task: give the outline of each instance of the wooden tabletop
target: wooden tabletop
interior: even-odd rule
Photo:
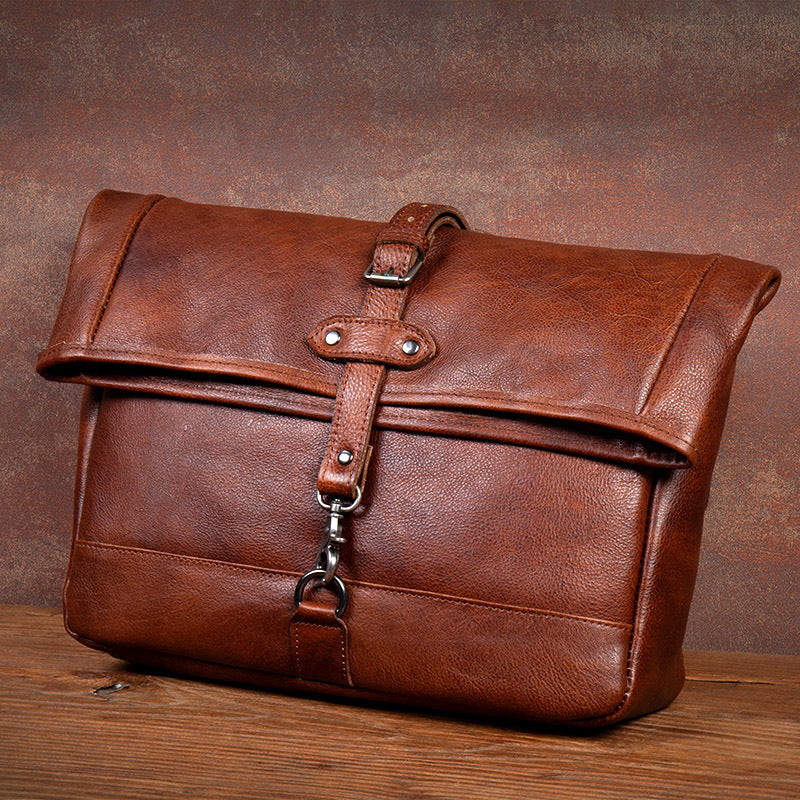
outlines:
[[[177,678],[136,669],[76,643],[64,633],[57,610],[0,605],[0,798],[99,798],[103,800],[183,798],[379,799],[384,798],[526,798],[735,798],[800,798],[800,656],[687,652],[688,681],[680,697],[666,710],[602,732],[564,733],[536,727],[367,704],[358,705]]]

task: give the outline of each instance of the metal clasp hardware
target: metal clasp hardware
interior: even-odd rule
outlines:
[[[316,565],[317,569],[324,570],[323,583],[327,585],[333,580],[339,563],[340,555],[340,546],[346,543],[346,539],[342,535],[343,506],[341,498],[333,498],[330,505],[328,526],[319,550]]]
[[[328,524],[318,552],[315,567],[302,576],[296,586],[294,598],[296,606],[300,604],[305,589],[312,580],[317,581],[317,587],[325,587],[335,591],[340,596],[335,615],[340,616],[347,607],[347,593],[345,584],[336,574],[340,558],[340,547],[347,542],[343,535],[343,521],[344,515],[353,511],[360,505],[362,496],[360,487],[356,487],[356,498],[347,504],[343,498],[331,497],[329,503],[318,490],[317,499],[320,505],[329,512]]]
[[[374,262],[371,263],[364,273],[364,277],[371,282],[380,285],[387,285],[393,287],[400,287],[408,285],[413,279],[423,264],[424,260],[418,249],[417,252],[417,258],[415,262],[409,270],[406,275],[384,274],[373,272]]]
[[[320,569],[313,569],[301,577],[296,586],[294,597],[295,606],[299,606],[306,588],[310,581],[315,580],[319,580],[321,585],[325,585],[321,580],[324,575],[324,571]],[[334,576],[333,580],[328,586],[336,591],[339,595],[339,599],[335,613],[337,617],[341,617],[346,609],[348,601],[346,587],[342,580],[338,576]]]

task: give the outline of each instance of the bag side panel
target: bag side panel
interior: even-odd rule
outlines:
[[[664,473],[655,490],[636,611],[630,661],[631,671],[625,699],[612,715],[593,722],[602,725],[647,713],[667,705],[680,691],[684,678],[682,645],[692,597],[699,558],[703,520],[733,382],[736,358],[754,319],[774,295],[780,279],[777,272],[746,261],[720,257],[717,268],[709,274],[697,298],[704,312],[690,317],[680,331],[662,368],[667,384],[685,386],[684,393],[659,393],[658,386],[648,401],[648,413],[661,417],[675,415],[694,420],[698,457],[692,468]],[[717,372],[700,372],[689,354],[699,352],[715,353]],[[684,408],[675,407],[681,397]]]
[[[81,524],[82,514],[86,490],[86,483],[95,431],[102,401],[103,390],[88,386],[84,389],[81,406],[79,428],[79,442],[75,485],[74,490],[73,525],[70,560],[62,591],[62,605],[64,626],[69,634],[88,646],[103,649],[101,645],[80,636],[73,631],[69,623],[67,595],[75,560],[76,542]]]

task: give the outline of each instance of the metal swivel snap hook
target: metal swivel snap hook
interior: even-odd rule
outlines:
[[[297,583],[295,591],[295,604],[299,605],[306,587],[312,580],[317,582],[317,586],[323,586],[333,590],[339,595],[339,602],[336,611],[337,617],[342,614],[347,604],[347,594],[345,585],[336,574],[340,560],[340,547],[346,543],[343,533],[343,523],[344,515],[356,509],[360,504],[362,496],[361,490],[357,486],[355,499],[349,502],[337,497],[325,498],[318,490],[317,499],[320,505],[329,513],[328,524],[320,546],[314,568],[303,575]]]
[[[342,502],[341,498],[335,498],[330,502],[329,519],[327,529],[319,550],[316,565],[318,569],[324,570],[325,574],[322,580],[326,585],[333,581],[340,559],[340,547],[347,542],[342,535],[343,527],[342,523],[343,519]]]

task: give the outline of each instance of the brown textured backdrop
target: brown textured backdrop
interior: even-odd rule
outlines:
[[[797,3],[582,3],[343,2],[335,3],[37,2],[0,2],[1,97],[0,308],[2,315],[2,436],[0,508],[3,529],[0,601],[56,604],[68,552],[79,389],[45,383],[33,374],[34,355],[47,339],[61,293],[72,245],[84,207],[99,187],[174,194],[186,199],[385,219],[407,199],[456,203],[480,229],[541,239],[638,248],[725,252],[780,266],[784,272],[784,289],[755,325],[741,357],[707,517],[701,568],[687,643],[700,648],[800,652],[798,593],[798,493],[800,262],[798,179],[800,175],[800,24]]]

